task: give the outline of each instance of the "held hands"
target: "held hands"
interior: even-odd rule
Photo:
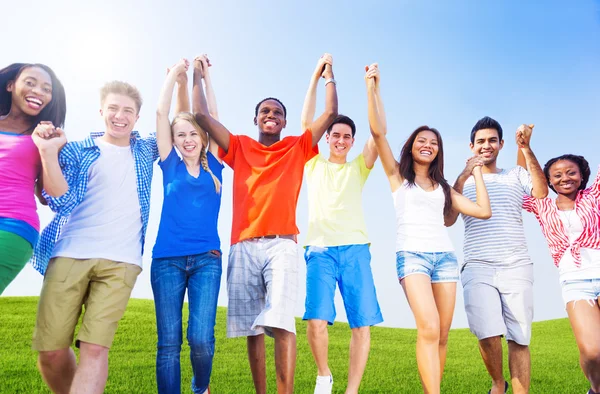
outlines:
[[[378,67],[378,63],[374,63],[369,66],[365,66],[365,77],[364,77],[367,84],[367,86],[376,88],[377,89],[379,88],[380,76],[379,68]]]
[[[65,133],[61,128],[55,128],[51,121],[41,121],[32,134],[33,141],[40,152],[49,153],[57,153],[66,144],[67,140]]]
[[[530,141],[534,125],[534,124],[527,125],[523,124],[516,130],[516,142],[519,148],[530,148]]]
[[[314,79],[316,80],[320,78],[320,77],[327,78],[332,78],[333,74],[332,73],[330,77],[325,76],[325,74],[326,66],[329,65],[331,69],[333,63],[333,59],[331,54],[327,53],[324,53],[319,59],[317,63],[317,65],[313,74]]]
[[[194,72],[199,74],[201,78],[207,78],[209,74],[208,68],[212,65],[207,55],[208,54],[201,54],[203,55],[196,56],[194,60]]]
[[[473,156],[466,161],[466,165],[464,170],[463,171],[463,175],[467,177],[471,175],[475,172],[475,169],[479,169],[479,171],[484,164],[482,159],[478,156]]]
[[[187,84],[187,72],[189,68],[190,62],[186,59],[182,59],[170,68],[167,68],[167,75],[176,75],[176,80],[178,84],[183,85]]]

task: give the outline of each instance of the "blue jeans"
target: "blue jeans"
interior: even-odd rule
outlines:
[[[190,356],[193,373],[192,386],[193,393],[203,393],[209,384],[215,347],[214,329],[216,317],[216,310],[222,270],[220,251],[211,251],[202,254],[179,257],[153,259],[151,269],[151,282],[155,303],[158,338],[158,346],[156,364],[156,373],[158,392],[162,394],[181,393],[180,358],[182,339],[182,309],[186,287],[188,291],[189,316],[187,338],[190,349]]]

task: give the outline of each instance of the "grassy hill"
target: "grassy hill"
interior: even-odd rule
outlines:
[[[121,322],[109,358],[109,375],[106,393],[156,393],[155,370],[156,333],[153,301],[135,299],[130,301],[127,311]],[[30,349],[38,297],[0,297],[0,393],[49,393],[36,368],[36,353]],[[578,365],[578,352],[568,321],[561,319],[534,324],[532,346],[532,393],[586,393],[589,387]],[[416,330],[374,327],[372,331],[372,349],[360,393],[420,393],[421,389],[415,358]],[[480,357],[475,337],[466,329],[457,329],[450,332],[448,358],[441,393],[486,393],[491,384]],[[211,383],[212,394],[231,393],[253,393],[253,388],[246,353],[245,338],[227,339],[225,335],[226,308],[218,308],[216,329],[216,352]],[[334,375],[334,393],[343,393],[347,377],[348,351],[350,330],[347,324],[337,323],[330,330],[330,365]],[[298,351],[295,388],[297,393],[313,393],[316,370],[306,339],[306,325],[298,319]],[[267,339],[267,356],[268,392],[276,392],[273,356],[273,341]],[[188,350],[184,344],[182,355],[182,384],[186,392],[190,392],[191,372]],[[505,376],[509,377],[505,348]]]

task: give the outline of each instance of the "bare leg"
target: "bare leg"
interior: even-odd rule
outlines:
[[[266,394],[266,376],[265,353],[264,333],[260,335],[247,337],[247,345],[248,357],[256,393],[259,394]]]
[[[446,360],[448,336],[452,321],[455,306],[456,292],[456,282],[445,282],[432,284],[433,295],[435,300],[436,306],[439,314],[440,324],[439,356],[440,360],[440,380],[441,382]]]
[[[491,394],[500,394],[504,393],[505,385],[505,380],[503,376],[502,353],[501,336],[496,336],[483,339],[479,341],[479,348],[485,365],[492,379],[492,387]]]
[[[75,374],[71,388],[70,394],[103,394],[108,375],[108,356],[109,348],[98,345],[87,343],[82,341],[80,344],[80,362]]]
[[[350,349],[350,363],[348,375],[348,385],[346,390],[346,394],[357,394],[364,372],[369,355],[370,345],[370,326],[353,328]]]
[[[511,380],[513,393],[518,394],[524,394],[529,393],[531,364],[529,347],[517,344],[516,342],[508,340],[508,349],[509,367],[511,375]]]
[[[277,379],[277,392],[280,394],[292,394],[294,390],[294,376],[296,364],[296,335],[283,329],[273,328],[273,332],[275,340],[275,360]]]
[[[417,328],[417,342],[416,351],[418,367],[423,387],[424,393],[429,394],[440,394],[440,363],[439,352],[440,330],[440,320],[433,294],[431,282],[429,276],[418,274],[414,274],[406,277],[401,282],[412,311],[415,317]]]
[[[590,382],[593,392],[600,392],[600,337],[598,334],[600,331],[600,309],[598,305],[600,299],[592,304],[584,300],[567,303],[567,311],[580,353],[580,363],[583,373]]]
[[[315,361],[318,369],[318,376],[331,376],[331,371],[328,365],[328,340],[327,321],[314,319],[312,320],[308,320],[307,329],[307,338]]]
[[[71,348],[52,351],[43,351],[39,352],[38,361],[38,367],[43,379],[52,391],[57,394],[68,394],[70,390],[74,375],[77,367],[75,354]]]

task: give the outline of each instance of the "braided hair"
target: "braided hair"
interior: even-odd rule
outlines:
[[[188,112],[181,112],[175,116],[171,124],[171,128],[179,121],[186,121],[190,123],[199,133],[201,139],[202,145],[200,156],[200,164],[203,170],[210,174],[213,180],[215,187],[216,193],[219,194],[221,189],[221,184],[219,180],[213,173],[208,165],[207,152],[208,143],[209,141],[207,133],[203,131],[196,121],[194,115]]]

